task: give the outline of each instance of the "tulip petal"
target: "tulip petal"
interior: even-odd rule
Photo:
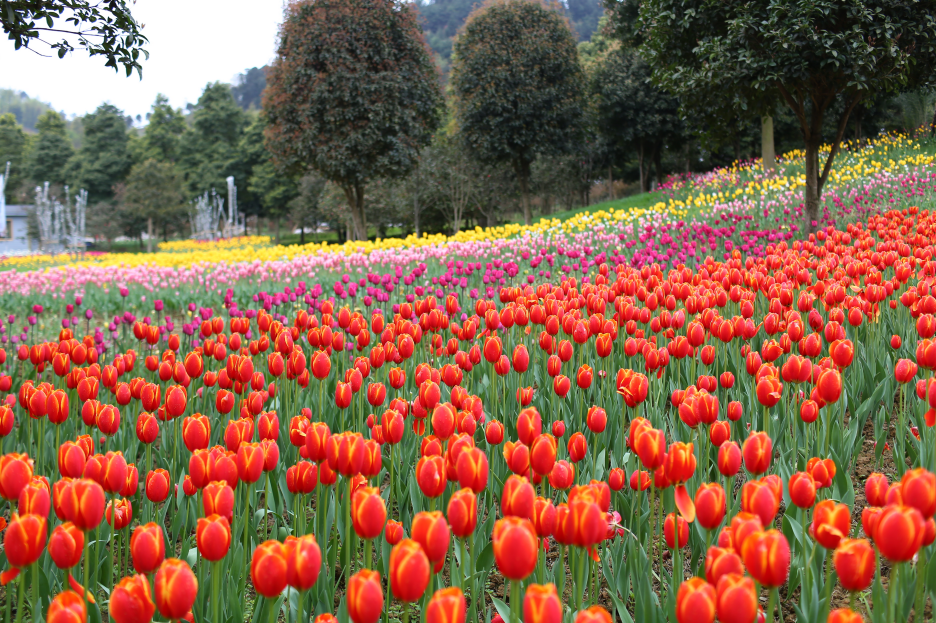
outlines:
[[[686,485],[679,485],[675,487],[675,503],[681,515],[687,522],[692,523],[695,519],[696,513],[694,503],[685,486]]]
[[[6,518],[0,517],[0,531],[2,531],[6,528],[7,524]]]
[[[5,586],[10,582],[16,579],[20,573],[20,569],[16,568],[12,568],[0,573],[0,585]]]
[[[69,573],[68,578],[69,585],[71,589],[80,595],[85,594],[86,598],[89,603],[96,603],[92,592],[86,591],[82,585]]]

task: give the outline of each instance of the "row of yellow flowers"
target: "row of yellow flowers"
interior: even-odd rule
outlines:
[[[274,245],[268,236],[249,236],[213,241],[181,240],[159,244],[159,253],[89,255],[79,260],[66,255],[19,256],[0,259],[0,268],[18,270],[63,266],[143,266],[187,267],[203,263],[226,263],[285,260],[322,253],[350,254],[460,242],[485,241],[551,232],[578,233],[603,222],[635,223],[648,216],[665,217],[672,220],[707,216],[716,210],[716,205],[735,200],[765,200],[780,193],[796,192],[806,183],[802,172],[804,153],[796,149],[779,158],[781,173],[770,176],[763,175],[758,162],[742,163],[714,172],[696,189],[646,208],[627,208],[579,213],[563,221],[553,218],[545,218],[529,226],[510,224],[487,228],[476,227],[451,236],[439,234],[330,244],[326,242],[289,246]],[[884,135],[864,146],[845,146],[830,175],[830,182],[836,185],[885,173],[904,171],[908,168],[933,165],[934,155],[921,150],[921,142],[905,135]]]

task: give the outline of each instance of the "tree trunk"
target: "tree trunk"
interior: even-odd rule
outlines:
[[[609,165],[608,170],[609,199],[613,201],[615,199],[614,186],[613,171],[613,167]]]
[[[662,146],[658,145],[654,147],[653,160],[654,170],[656,181],[656,189],[660,186],[662,182],[662,173],[661,158]]]
[[[152,244],[154,232],[154,226],[152,217],[149,217],[147,221],[147,252],[152,253],[153,249]]]
[[[934,110],[934,114],[931,126],[930,136],[932,137],[936,136],[936,110]]]
[[[514,163],[515,169],[520,187],[522,200],[522,206],[524,217],[524,221],[526,225],[530,225],[532,220],[532,213],[529,194],[529,187],[530,163],[522,159],[517,159]]]
[[[415,180],[413,196],[413,202],[414,222],[415,234],[417,238],[421,236],[420,225],[420,208],[418,198],[419,200],[419,170],[417,166],[415,173]]]
[[[276,244],[279,245],[280,243],[280,235],[281,219],[278,215],[275,220],[275,236]]]
[[[644,166],[644,148],[643,141],[639,141],[638,156],[639,180],[641,192],[647,192],[647,186],[645,177]]]
[[[347,186],[343,188],[349,204],[352,222],[352,227],[349,231],[349,239],[360,240],[367,240],[367,226],[364,211],[364,187],[358,183],[352,186]]]
[[[299,224],[300,232],[300,245],[305,245],[305,215],[300,212]]]
[[[806,179],[805,194],[805,212],[807,232],[811,233],[815,231],[818,225],[819,214],[818,157],[821,140],[816,139],[806,142],[805,161],[805,175]]]
[[[774,130],[773,119],[770,115],[762,117],[761,136],[762,165],[765,172],[774,170],[776,166],[776,159],[774,139]]]

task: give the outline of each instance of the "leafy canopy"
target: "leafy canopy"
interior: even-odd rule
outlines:
[[[300,174],[310,167],[342,187],[360,186],[377,177],[400,178],[414,168],[420,148],[428,144],[439,122],[442,99],[438,77],[411,6],[395,0],[328,0],[291,3],[281,29],[278,55],[268,73],[263,108],[267,115],[266,144],[279,164]]]
[[[579,136],[584,107],[584,75],[578,60],[575,40],[567,22],[558,12],[531,0],[507,0],[486,5],[471,15],[454,47],[452,85],[457,98],[456,111],[461,133],[471,151],[485,162],[512,162],[517,167],[526,168],[540,154],[570,152]]]
[[[104,65],[118,70],[118,65],[123,66],[128,77],[135,69],[141,77],[140,54],[148,59],[148,53],[143,47],[149,40],[141,33],[142,27],[133,17],[127,0],[107,0],[103,2],[92,2],[88,0],[0,0],[0,25],[17,50],[24,47],[31,49],[35,42],[46,44],[61,58],[75,49],[73,43],[66,37],[54,42],[48,42],[43,39],[46,33],[56,33],[77,37],[77,46],[85,48],[90,56],[103,56],[107,59]]]

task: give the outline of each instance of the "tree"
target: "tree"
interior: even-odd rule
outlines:
[[[637,152],[641,191],[648,192],[650,184],[649,165],[654,164],[657,180],[662,183],[661,156],[664,147],[681,139],[682,127],[679,117],[679,102],[666,92],[650,83],[651,69],[636,52],[617,46],[608,51],[601,60],[597,61],[590,77],[590,90],[594,94],[596,124],[608,147],[613,161],[626,153]]]
[[[266,85],[266,81],[265,68],[254,67],[249,69],[243,74],[238,75],[234,84],[231,88],[232,94],[237,104],[245,111],[258,109],[261,107],[263,91]]]
[[[148,122],[143,134],[143,141],[145,157],[168,162],[175,162],[178,158],[181,138],[187,127],[185,120],[181,110],[172,108],[164,94],[158,94],[148,117]]]
[[[239,194],[238,203],[246,208],[248,213],[264,214],[273,217],[276,221],[278,230],[280,219],[291,211],[290,204],[301,190],[294,177],[286,174],[277,167],[265,146],[263,137],[266,126],[266,116],[262,113],[255,117],[243,134],[240,144],[241,166],[247,173],[247,190],[249,195],[244,202]]]
[[[67,167],[75,152],[71,142],[67,137],[65,120],[56,111],[48,110],[40,116],[36,124],[38,132],[38,137],[34,139],[26,164],[26,175],[34,184],[41,184],[47,181],[56,185],[65,185],[67,178]]]
[[[88,190],[90,204],[112,199],[114,186],[125,179],[130,169],[132,162],[128,148],[128,136],[126,123],[120,110],[109,104],[103,104],[94,111],[84,117],[84,136],[80,151],[70,160],[68,167],[68,178],[74,186]]]
[[[807,3],[770,0],[712,2],[708,0],[644,0],[639,11],[644,38],[642,50],[659,83],[682,98],[687,107],[736,94],[745,106],[762,114],[771,101],[762,95],[775,91],[797,118],[805,145],[805,204],[807,225],[811,231],[818,225],[820,195],[842,140],[850,114],[862,102],[886,93],[933,85],[936,78],[936,0],[866,0],[862,2],[842,2],[838,0],[813,0]],[[823,136],[822,128],[826,115],[832,113],[837,102],[843,103],[835,119],[836,132],[830,137]],[[832,146],[820,168],[820,149],[827,138]]]
[[[180,149],[180,167],[184,174],[190,194],[194,196],[213,189],[220,191],[226,187],[226,177],[233,175],[241,188],[246,188],[246,175],[240,165],[241,159],[238,147],[248,116],[235,102],[229,85],[217,82],[207,84],[192,113],[192,125],[182,137]]]
[[[524,219],[528,225],[532,218],[529,193],[530,166],[539,154],[569,153],[579,137],[583,113],[584,76],[577,56],[575,39],[566,20],[557,11],[531,0],[502,0],[488,3],[472,13],[454,46],[452,84],[456,99],[455,107],[461,134],[470,151],[483,162],[508,162],[512,164],[521,190]]]
[[[15,116],[11,113],[0,114],[0,175],[6,170],[6,162],[10,164],[9,178],[6,182],[7,196],[9,196],[20,183],[23,178],[23,166],[24,154],[27,143],[27,138],[22,126],[17,123]]]
[[[55,43],[48,43],[42,39],[41,33],[61,33],[78,37],[78,46],[86,49],[90,56],[105,56],[106,66],[118,69],[118,64],[123,66],[128,77],[135,69],[141,77],[142,71],[139,59],[141,53],[148,59],[148,53],[142,46],[149,41],[141,32],[142,28],[133,17],[127,0],[109,0],[105,2],[92,2],[88,0],[0,0],[0,21],[4,33],[14,42],[15,50],[24,47],[34,50],[31,46],[34,42],[40,42],[55,50],[59,59],[75,49],[73,45],[66,37]]]
[[[310,167],[341,188],[348,202],[356,240],[368,238],[364,204],[366,184],[377,178],[402,178],[416,165],[420,148],[428,144],[439,123],[442,98],[438,77],[417,22],[414,8],[398,0],[324,0],[291,2],[281,29],[277,56],[268,73],[263,107],[269,119],[264,141],[279,165],[295,174],[304,174]]]
[[[148,250],[152,252],[152,243],[155,238],[154,225],[162,228],[165,237],[170,224],[185,224],[186,209],[182,178],[171,163],[149,159],[144,162],[134,166],[127,178],[120,197],[120,202],[127,211],[142,219],[146,219],[148,235]]]

